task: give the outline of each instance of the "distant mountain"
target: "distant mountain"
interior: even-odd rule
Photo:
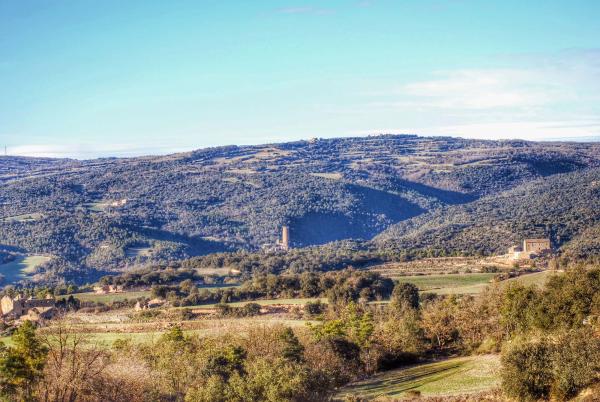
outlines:
[[[487,207],[491,216],[507,217],[506,205],[494,201],[534,187],[540,196],[557,189],[543,187],[545,182],[569,187],[569,181],[587,177],[600,165],[600,143],[577,143],[469,140],[456,138],[386,135],[374,137],[315,140],[257,146],[228,146],[166,156],[82,161],[7,157],[0,158],[0,250],[9,248],[25,253],[56,256],[44,268],[47,276],[81,278],[85,274],[200,255],[220,250],[257,249],[276,240],[282,225],[290,225],[293,245],[297,247],[320,244],[348,238],[367,240],[379,235],[375,242],[404,247],[458,247],[467,250],[497,250],[510,242],[503,242],[491,247],[478,240],[457,241],[456,232],[445,229],[438,233],[447,233],[449,242],[444,244],[421,233],[430,227],[432,232],[442,229],[451,214],[484,216]],[[529,218],[527,208],[520,210],[523,231],[548,223],[537,212]],[[479,228],[473,220],[465,218],[455,223]],[[578,197],[570,197],[569,202],[580,205]],[[559,243],[566,241],[566,237],[556,238]],[[591,227],[594,221],[588,221],[584,227]],[[578,235],[570,230],[569,239]]]

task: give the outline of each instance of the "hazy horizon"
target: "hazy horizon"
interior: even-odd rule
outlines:
[[[7,152],[6,156],[21,157],[64,159],[70,159],[83,161],[88,160],[108,158],[131,158],[149,156],[158,156],[189,152],[210,148],[214,148],[232,146],[255,146],[286,143],[300,141],[305,141],[311,138],[328,139],[344,139],[368,137],[373,137],[389,135],[414,135],[427,138],[438,137],[448,137],[460,139],[479,139],[457,136],[453,136],[400,133],[375,133],[371,134],[347,136],[325,137],[307,137],[278,142],[264,142],[237,144],[229,143],[224,143],[219,145],[207,146],[191,146],[191,148],[166,150],[162,148],[146,149],[141,149],[116,150],[111,154],[99,154],[87,157],[85,155],[79,156],[65,156],[55,155],[48,151],[43,154],[23,155],[25,154],[11,154],[10,150],[7,146]],[[600,142],[600,136],[584,136],[580,137],[559,137],[551,139],[528,140],[521,138],[511,138],[497,139],[503,141],[523,141],[546,142],[570,142],[587,143]],[[0,156],[4,156],[4,152]]]

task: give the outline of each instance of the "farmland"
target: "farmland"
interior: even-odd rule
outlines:
[[[486,268],[494,267],[500,269],[510,268],[511,265],[504,260],[497,257],[489,257],[485,258],[475,257],[442,257],[438,258],[428,258],[418,259],[413,261],[388,263],[372,266],[368,270],[376,272],[393,279],[398,279],[405,276],[424,275],[439,275],[453,273],[476,273],[481,272]]]
[[[242,334],[250,328],[258,326],[268,326],[283,325],[295,328],[304,327],[308,321],[283,317],[255,317],[238,319],[216,318],[188,321],[179,321],[175,318],[171,320],[158,320],[147,322],[134,322],[130,321],[116,322],[111,320],[118,319],[129,320],[130,317],[116,317],[111,313],[91,318],[93,322],[83,322],[87,318],[81,314],[68,315],[65,319],[66,327],[70,332],[85,336],[86,342],[90,345],[97,345],[101,347],[111,347],[116,340],[129,340],[134,343],[148,343],[156,340],[171,327],[176,324],[182,328],[186,335],[215,336],[225,333],[233,333]],[[52,334],[56,331],[58,323],[54,323],[42,330],[43,333]],[[12,345],[11,337],[1,337],[0,341],[7,345]]]
[[[72,296],[82,301],[88,302],[105,303],[110,303],[118,301],[133,300],[143,297],[147,298],[151,297],[151,290],[140,290],[138,291],[129,291],[103,294],[99,294],[91,292],[79,293],[73,293]],[[199,289],[215,290],[236,287],[236,283],[231,285],[207,286],[200,287]],[[70,295],[65,295],[63,297],[67,297]]]
[[[400,282],[407,282],[416,285],[420,291],[441,294],[475,294],[479,293],[488,286],[495,274],[491,273],[473,273],[471,274],[458,274],[436,275],[406,276],[395,278]]]
[[[553,276],[562,274],[560,271],[553,271],[548,270],[524,275],[518,277],[509,279],[500,283],[504,285],[514,282],[517,282],[525,286],[535,285],[539,287],[543,287],[549,279]]]
[[[342,388],[337,395],[337,400],[341,401],[346,395],[352,395],[368,399],[374,399],[378,397],[403,397],[410,391],[418,391],[424,396],[444,396],[473,393],[492,389],[500,384],[497,371],[499,363],[499,357],[494,355],[482,355],[484,356],[460,357],[386,372],[373,376],[366,380],[354,383]]]

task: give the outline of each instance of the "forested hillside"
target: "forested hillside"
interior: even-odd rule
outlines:
[[[600,169],[591,169],[584,171],[557,175],[517,186],[516,188],[482,198],[469,204],[444,207],[394,225],[377,237],[376,242],[384,247],[400,249],[409,248],[435,248],[447,250],[458,250],[474,253],[502,253],[511,245],[518,244],[525,237],[550,237],[555,246],[560,246],[564,251],[579,257],[600,252]]]
[[[539,143],[520,141],[491,141],[387,135],[372,137],[302,141],[261,146],[221,147],[165,156],[82,161],[7,157],[0,158],[0,251],[48,255],[54,258],[41,269],[56,276],[82,279],[80,275],[228,250],[255,250],[277,239],[281,225],[290,225],[293,247],[316,245],[344,239],[368,240],[389,229],[376,243],[405,248],[458,248],[464,251],[497,251],[517,239],[519,235],[541,229],[538,225],[551,224],[558,244],[577,238],[581,232],[598,230],[598,221],[594,212],[596,189],[585,192],[600,165],[600,145],[579,143]],[[487,229],[493,224],[498,238]],[[567,194],[573,186],[579,186],[573,195]],[[581,251],[592,246],[581,243]]]

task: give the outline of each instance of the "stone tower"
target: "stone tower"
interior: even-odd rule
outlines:
[[[289,250],[290,246],[289,245],[289,227],[287,226],[283,226],[282,228],[282,232],[281,245],[284,250]]]

